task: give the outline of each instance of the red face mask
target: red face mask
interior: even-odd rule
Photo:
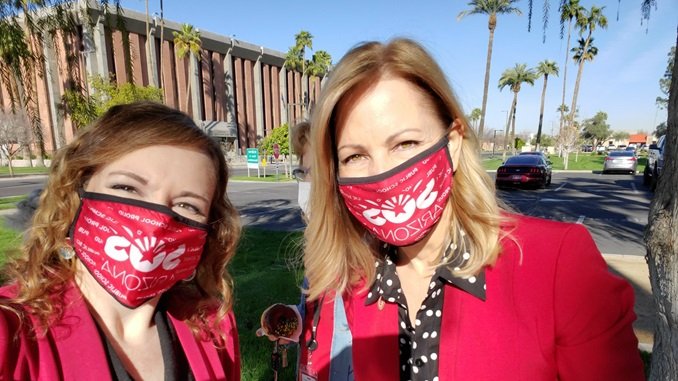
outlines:
[[[373,234],[382,241],[398,247],[411,245],[422,239],[440,219],[452,186],[452,161],[447,148],[448,137],[444,136],[438,143],[398,166],[382,174],[361,178],[338,178],[339,188],[345,204],[354,217]]]
[[[148,300],[168,290],[178,281],[192,276],[198,265],[206,240],[208,226],[181,216],[165,206],[103,194],[85,192],[81,198],[81,204],[70,232],[71,241],[78,257],[99,284],[119,302],[127,307],[136,308]]]

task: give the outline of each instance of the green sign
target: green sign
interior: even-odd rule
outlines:
[[[258,164],[259,160],[259,156],[258,149],[256,148],[248,148],[246,149],[247,163],[256,164]]]

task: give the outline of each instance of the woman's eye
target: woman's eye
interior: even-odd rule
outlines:
[[[417,141],[411,140],[410,141],[406,141],[402,142],[397,145],[396,149],[410,149],[415,147],[419,144]]]
[[[111,188],[115,190],[119,190],[124,192],[133,193],[137,193],[137,189],[133,186],[128,185],[124,184],[114,184]]]
[[[199,208],[189,203],[184,202],[176,203],[176,207],[187,210],[188,211],[193,214],[196,214],[202,216],[204,215],[200,210]]]
[[[352,154],[354,155],[350,155],[343,159],[342,162],[344,164],[348,164],[356,162],[364,157],[360,154]]]

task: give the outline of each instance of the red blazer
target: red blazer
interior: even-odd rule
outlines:
[[[626,281],[610,273],[591,236],[583,226],[512,215],[517,225],[512,234],[521,248],[507,238],[502,241],[503,251],[496,264],[486,270],[486,302],[449,285],[446,290],[440,340],[439,381],[456,380],[644,380],[643,367],[632,326],[635,319],[633,290]],[[398,313],[396,304],[388,303],[379,311],[378,302],[365,307],[366,292],[364,287],[357,287],[343,297],[352,338],[353,371],[356,380],[399,380]],[[332,297],[324,297],[318,330],[318,349],[312,352],[312,366],[322,380],[328,380],[333,321]],[[304,326],[304,343],[309,340],[314,305],[308,304]],[[301,364],[306,364],[308,353],[306,345],[302,345]]]
[[[34,340],[28,330],[35,317],[29,316],[31,322],[24,322],[23,328],[19,331],[19,320],[14,313],[0,308],[0,380],[95,380],[100,381],[111,380],[111,375],[103,343],[98,332],[97,327],[77,287],[71,287],[65,294],[64,301],[66,306],[63,319],[50,327],[46,336]],[[234,316],[231,312],[220,325],[229,339],[225,349],[217,349],[211,341],[197,340],[190,328],[168,312],[168,319],[174,328],[196,380],[240,380],[240,363],[238,339]],[[0,297],[7,297],[13,295],[12,287],[2,287],[0,291]]]

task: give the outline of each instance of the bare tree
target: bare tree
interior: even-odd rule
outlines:
[[[29,146],[31,141],[30,125],[28,119],[25,114],[21,112],[13,113],[6,113],[0,110],[0,152],[8,161],[10,176],[14,177],[13,161],[18,153],[23,149]]]

